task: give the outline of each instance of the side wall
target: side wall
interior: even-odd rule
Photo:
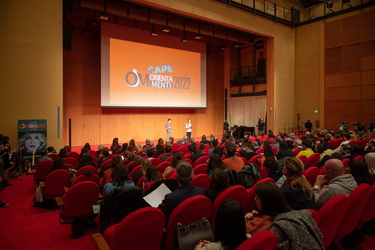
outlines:
[[[1,81],[1,99],[2,107],[0,111],[1,123],[0,133],[10,137],[12,149],[17,147],[17,121],[21,119],[47,119],[47,125],[48,145],[59,147],[62,143],[62,139],[57,138],[57,106],[63,107],[62,94],[62,0],[42,0],[38,1],[18,0],[0,1],[0,7],[3,11],[3,16],[0,21],[0,50],[2,65],[0,69]]]

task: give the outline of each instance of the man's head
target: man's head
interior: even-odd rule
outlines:
[[[333,178],[344,175],[345,173],[345,169],[343,164],[341,160],[337,159],[331,159],[327,161],[326,162],[324,166],[325,166],[326,172],[325,177],[324,177],[327,182],[330,182]]]
[[[192,178],[194,175],[193,169],[190,163],[184,161],[177,165],[176,170],[176,174],[178,182],[182,185],[187,184],[188,184],[191,182]]]
[[[54,152],[54,148],[51,146],[50,145],[47,149],[48,154],[49,153],[53,153]]]
[[[343,156],[348,155],[352,153],[352,147],[350,145],[346,144],[347,145],[343,145],[340,150],[340,152]]]
[[[146,139],[145,143],[146,141],[146,145],[149,145],[150,143],[150,139]]]
[[[235,154],[235,147],[233,146],[229,146],[227,150],[227,153],[228,157],[233,157]]]
[[[305,139],[302,143],[302,144],[304,148],[305,149],[312,148],[313,144],[311,139]]]

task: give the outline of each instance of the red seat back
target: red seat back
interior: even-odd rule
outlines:
[[[196,165],[193,169],[195,175],[202,174],[208,174],[208,164],[204,163]]]
[[[175,208],[170,216],[167,227],[167,233],[165,243],[165,249],[173,249],[174,244],[173,244],[175,236],[175,227],[178,223],[185,224],[196,221],[201,220],[203,217],[210,218],[211,205],[211,201],[205,196],[201,195],[197,195],[189,198],[182,202]]]
[[[258,159],[262,158],[262,155],[256,155],[249,159],[249,162],[248,160],[247,164],[254,163],[258,164],[259,165],[258,161],[260,161]]]
[[[55,197],[62,196],[65,192],[64,186],[68,185],[72,176],[70,172],[64,169],[58,169],[48,174],[45,180],[45,187],[43,193],[44,193],[44,197],[48,199],[52,199]]]
[[[157,165],[158,172],[161,174],[163,174],[166,168],[171,165],[171,162],[165,161]]]
[[[136,184],[136,186],[142,189],[143,189],[143,182],[146,176],[147,175],[142,175],[138,180]]]
[[[212,206],[211,213],[211,225],[214,231],[215,229],[216,214],[218,209],[222,203],[223,202],[228,199],[233,199],[238,201],[242,204],[244,208],[247,206],[248,200],[247,201],[248,194],[246,189],[241,185],[235,185],[226,189],[222,192],[219,195],[215,200]]]
[[[344,166],[344,168],[347,168],[350,161],[350,159],[342,159],[342,162]]]
[[[79,153],[71,151],[72,152],[68,152],[67,155],[68,157],[72,157],[76,159],[78,161],[79,161],[80,155]]]
[[[335,242],[339,242],[346,235],[352,232],[356,227],[366,205],[370,197],[371,193],[370,184],[363,183],[356,188],[349,196],[349,206],[345,215],[339,227],[334,240]]]
[[[205,163],[206,163],[209,158],[208,156],[202,156],[198,158],[194,163],[193,167],[194,167],[200,164]]]
[[[101,163],[100,168],[101,169],[102,169],[106,166],[110,164],[111,164],[112,159],[111,161],[111,159],[109,159],[105,160],[105,161]]]
[[[296,158],[299,158],[303,163],[305,167],[307,162],[307,157],[305,155],[301,155]]]
[[[318,226],[323,236],[323,245],[326,250],[331,243],[344,216],[349,206],[349,201],[348,197],[342,194],[339,194],[330,199],[322,206],[318,212],[320,217],[319,221]]]
[[[366,222],[370,220],[375,217],[375,183],[371,185],[370,191],[371,193],[368,201],[360,218],[359,221],[358,227],[360,227]]]
[[[165,219],[164,214],[159,209],[151,207],[144,207],[146,208],[141,208],[133,212],[127,216],[119,223],[111,226],[106,229],[104,233],[104,237],[109,245],[111,250],[134,249],[159,249],[160,247],[163,234]],[[140,240],[140,235],[147,235],[147,240]]]
[[[99,187],[96,183],[89,181],[83,181],[73,186],[62,196],[64,203],[61,213],[62,219],[66,221],[77,218],[82,218],[87,217],[93,214],[93,210],[92,205],[96,205],[99,197]]]
[[[304,166],[317,166],[320,161],[320,155],[319,153],[315,153],[313,154],[307,158],[306,165]]]
[[[99,180],[100,180],[98,175],[96,174],[90,174],[88,175],[83,174],[79,175],[77,178],[76,177],[73,181],[71,185],[72,186],[73,186],[78,183],[85,181],[90,181],[95,183],[99,185]]]
[[[52,169],[53,165],[53,160],[46,160],[39,162],[36,166],[36,170],[35,172],[34,179],[39,181],[44,180],[45,180],[46,176],[47,176],[47,172],[51,169]]]
[[[78,162],[78,160],[76,158],[72,157],[67,157],[65,158],[64,159],[64,160],[66,164],[70,164],[74,166],[76,169]]]
[[[151,164],[152,165],[157,166],[160,162],[161,164],[161,160],[158,158],[154,158],[150,160]]]
[[[142,165],[137,165],[139,166],[134,167],[130,173],[129,175],[132,179],[135,175],[135,174],[141,170]]]
[[[211,181],[210,177],[206,174],[202,173],[203,174],[198,174],[196,175],[192,178],[191,185],[200,187],[206,190],[210,188],[210,181]]]
[[[293,149],[292,152],[293,152],[296,157],[300,151],[300,149]]]
[[[315,183],[317,175],[319,175],[320,169],[316,167],[309,167],[309,168],[304,171],[303,170],[303,175],[305,176],[307,180],[310,184],[313,187]]]
[[[85,172],[91,172],[95,174],[99,173],[98,172],[98,171],[95,167],[91,166],[85,166],[80,168],[79,168],[75,174],[77,176],[78,176]]]
[[[59,159],[59,155],[56,153],[50,153],[52,154],[48,154],[48,158],[49,157],[53,160],[57,159],[58,157]]]
[[[263,230],[244,241],[241,245],[236,248],[236,250],[240,250],[259,249],[264,249],[271,250],[276,249],[276,248],[278,244],[278,237],[272,232],[267,230]]]

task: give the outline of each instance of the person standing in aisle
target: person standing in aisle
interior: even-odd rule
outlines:
[[[165,127],[167,132],[167,141],[169,141],[170,136],[171,138],[172,132],[172,126],[171,121],[173,121],[169,118]]]
[[[187,138],[190,143],[191,138],[192,128],[191,120],[189,119],[188,118],[186,125],[185,124]]]

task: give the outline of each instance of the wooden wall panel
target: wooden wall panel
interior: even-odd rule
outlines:
[[[360,100],[353,101],[349,101],[347,100],[342,102],[342,112],[343,114],[356,115],[360,113],[361,113],[361,104],[362,104]]]
[[[375,26],[368,26],[370,27],[365,27],[361,29],[360,33],[361,35],[361,39],[362,41],[366,41],[375,40]]]
[[[335,87],[341,87],[342,85],[342,74],[337,74],[335,75],[326,75],[325,78],[325,86],[326,88]]]
[[[371,41],[363,42],[362,45],[362,49],[361,53],[362,51],[362,56],[366,56],[368,55],[375,54],[375,40],[373,40]]]
[[[365,100],[369,100],[374,99],[375,91],[375,85],[367,85],[362,87],[362,99]],[[375,107],[374,108],[375,110]]]
[[[368,85],[375,84],[375,70],[371,70],[367,71],[362,71],[362,85]]]
[[[342,48],[340,47],[336,47],[338,48],[330,48],[325,50],[325,56],[326,60],[334,60],[341,59],[342,57]]]
[[[342,100],[342,88],[328,88],[326,89],[325,90],[325,100],[327,101],[338,100]]]
[[[364,114],[366,115],[371,114],[371,115],[375,115],[375,100],[373,99],[371,100],[363,100],[362,103],[362,109]]]
[[[361,98],[361,87],[343,87],[342,90],[342,100],[360,100]]]
[[[334,74],[341,73],[342,71],[342,61],[340,60],[329,60],[331,61],[326,61],[325,66],[325,73],[328,74]]]
[[[360,31],[359,29],[356,29],[352,30],[348,30],[342,33],[342,44],[344,45],[348,44],[357,43],[361,41]]]
[[[361,69],[361,57],[352,57],[350,58],[346,58],[342,59],[342,70],[343,72],[358,71]]]
[[[370,56],[362,57],[362,70],[371,70],[375,69],[375,55]]]
[[[337,21],[333,21],[325,24],[325,34],[326,36],[331,34],[341,32],[342,30],[342,20],[335,20]]]
[[[325,114],[328,115],[337,115],[342,113],[342,105],[343,107],[342,101],[325,101]]]
[[[340,33],[334,33],[336,34],[327,35],[325,38],[325,48],[329,48],[341,46],[342,44],[342,34]]]
[[[361,55],[361,44],[357,43],[358,44],[354,44],[343,46],[342,49],[342,56],[343,58],[348,57],[357,57]]]
[[[352,73],[347,73],[342,75],[342,86],[357,86],[361,85],[361,73],[359,72],[356,72]]]
[[[361,24],[362,27],[368,26],[375,25],[375,11],[370,11],[368,12],[362,13],[361,18],[362,19]]]
[[[336,121],[340,121],[344,119],[343,118],[341,114],[336,114],[334,115],[326,115],[325,118],[325,126],[323,127],[328,128],[333,128],[331,129],[336,130],[339,123]]]
[[[342,28],[343,32],[345,30],[356,29],[360,28],[361,22],[360,16],[359,15],[355,15],[353,16],[352,16],[342,19]]]

